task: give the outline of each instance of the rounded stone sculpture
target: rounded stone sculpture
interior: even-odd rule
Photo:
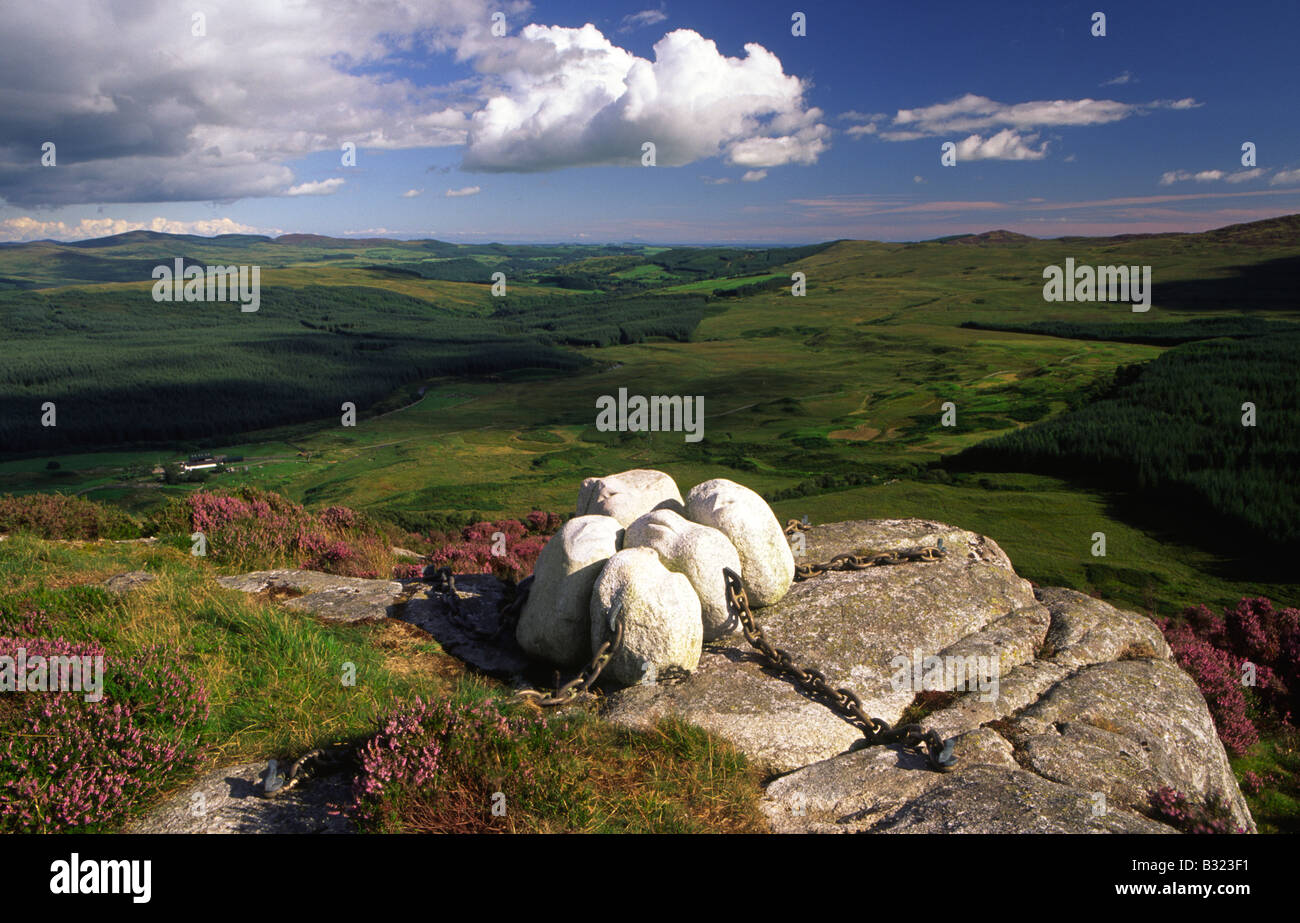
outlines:
[[[536,562],[532,587],[520,617],[516,632],[517,642],[526,653],[562,666],[578,666],[590,659],[590,603],[593,585],[607,561],[618,552],[623,530],[621,524],[612,516],[586,515],[569,520],[544,546]]]
[[[667,667],[692,672],[698,664],[702,646],[702,624],[699,599],[686,576],[667,570],[653,549],[643,547],[622,550],[609,559],[596,582],[590,598],[590,641],[593,651],[611,635],[611,614],[619,611],[624,627],[623,643],[601,675],[627,685],[651,682]]]
[[[722,532],[736,548],[742,567],[741,573],[742,583],[751,605],[757,607],[775,604],[786,594],[793,582],[795,563],[789,543],[775,515],[765,501],[754,491],[728,479],[713,479],[695,486],[688,494],[685,504],[687,519]]]
[[[731,633],[738,628],[738,621],[727,609],[722,569],[726,567],[743,574],[739,556],[733,543],[719,530],[692,522],[670,509],[659,509],[643,515],[627,527],[624,539],[624,549],[647,547],[657,552],[662,562],[669,570],[687,576],[700,601],[704,641],[710,641]]]
[[[648,469],[633,469],[624,472],[599,478],[586,478],[581,485],[577,507],[578,516],[591,514],[613,516],[625,527],[644,514],[662,505],[682,511],[683,505],[681,493],[672,478],[664,472]]]

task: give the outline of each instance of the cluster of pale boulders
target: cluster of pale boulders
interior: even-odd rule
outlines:
[[[771,605],[785,595],[794,580],[794,559],[787,539],[774,513],[757,493],[728,479],[713,479],[697,485],[683,498],[671,476],[655,470],[636,469],[601,478],[587,478],[581,486],[576,517],[568,521],[539,554],[530,591],[517,627],[516,638],[525,652],[560,666],[575,667],[585,664],[611,634],[615,618],[623,619],[623,643],[601,675],[627,685],[653,680],[666,669],[694,671],[704,643],[727,635],[739,627],[726,606],[723,568],[738,572],[752,607]]]

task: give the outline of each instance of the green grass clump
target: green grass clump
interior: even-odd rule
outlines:
[[[1260,741],[1245,754],[1232,760],[1232,766],[1260,833],[1300,833],[1300,734],[1293,728]]]
[[[547,832],[695,833],[708,832],[756,832],[761,829],[757,811],[758,777],[734,748],[720,743],[698,728],[667,719],[645,733],[615,727],[589,714],[574,711],[551,717],[483,695],[481,688],[464,687],[456,697],[432,702],[416,701],[397,710],[361,752],[361,769],[354,786],[354,813],[363,829],[380,832],[430,833]]]

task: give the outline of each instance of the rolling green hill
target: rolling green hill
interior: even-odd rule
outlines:
[[[0,314],[11,334],[0,346],[0,419],[7,460],[0,463],[0,491],[76,490],[138,512],[193,485],[163,483],[151,469],[197,447],[242,454],[248,469],[217,474],[216,481],[270,487],[311,505],[338,503],[368,509],[414,529],[543,507],[563,509],[578,479],[640,465],[663,468],[685,483],[732,476],[772,497],[783,514],[843,518],[919,513],[985,530],[1041,574],[1136,605],[1172,606],[1228,598],[1247,585],[1295,596],[1293,584],[1270,584],[1191,518],[1173,538],[1131,518],[1127,478],[1080,480],[1076,469],[1024,464],[1030,478],[940,464],[988,440],[1064,419],[1099,398],[1117,370],[1188,348],[1177,343],[1233,331],[1267,337],[1296,320],[1296,305],[1263,280],[1300,253],[1300,225],[1294,217],[1198,234],[1040,240],[999,232],[913,244],[847,241],[790,249],[457,245],[435,241],[341,240],[302,235],[278,238],[181,238],[134,232],[104,241],[0,247],[0,275],[32,289],[0,294]],[[149,279],[89,283],[63,275],[70,254],[94,257],[105,277],[175,258],[262,265],[263,306],[243,316],[234,305],[152,303]],[[1070,257],[1080,264],[1152,265],[1156,294],[1151,312],[1136,315],[1124,304],[1044,302],[1042,269]],[[705,439],[688,444],[681,433],[598,432],[595,400],[619,390],[704,397]],[[1133,533],[1131,560],[1091,561],[1086,538],[1098,529]],[[489,282],[497,267],[508,275],[507,297],[493,298]],[[58,405],[58,430],[39,426],[45,399]],[[807,295],[794,297],[788,281],[795,270],[806,275]],[[341,426],[342,402],[357,403],[358,425]],[[955,409],[955,426],[941,423],[946,402]],[[1039,513],[999,517],[1012,507]],[[1079,534],[1056,534],[1063,521]],[[1254,503],[1249,490],[1231,502]]]

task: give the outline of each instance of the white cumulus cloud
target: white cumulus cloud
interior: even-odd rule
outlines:
[[[1246,182],[1260,177],[1265,173],[1261,167],[1229,173],[1219,169],[1211,169],[1198,171],[1176,170],[1163,173],[1159,181],[1159,185],[1171,185],[1175,183],[1192,181],[1202,183],[1224,181],[1231,184]]]
[[[481,192],[481,187],[476,185],[464,187],[457,189],[447,189],[445,193],[445,197],[463,197],[476,195]]]
[[[292,186],[284,192],[286,196],[300,196],[307,195],[314,196],[334,194],[346,181],[342,178],[335,177],[319,181],[307,182]]]
[[[640,165],[644,141],[655,143],[657,166],[679,166],[719,154],[732,165],[759,168],[814,161],[828,147],[829,128],[820,122],[822,110],[805,106],[803,81],[785,73],[779,58],[755,42],[746,45],[743,59],[722,55],[714,42],[684,28],[666,34],[654,46],[654,61],[641,58],[611,43],[593,24],[578,28],[530,25],[477,63],[480,69],[498,77],[500,88],[472,118],[464,164],[465,170],[530,172],[588,165]]]
[[[279,233],[279,229],[263,229],[236,222],[228,218],[182,221],[156,217],[148,221],[105,218],[84,218],[72,223],[59,220],[41,220],[27,215],[0,220],[0,241],[28,241],[46,239],[70,241],[105,237],[137,230],[145,230],[163,233],[208,236],[227,234],[254,234],[273,235]]]
[[[968,134],[958,147],[967,151],[966,159],[1038,160],[1046,155],[1046,142],[1034,147],[1042,129],[1104,125],[1161,109],[1187,109],[1201,105],[1193,99],[1129,104],[1111,100],[1079,99],[1038,100],[1009,104],[969,93],[949,101],[916,108],[899,109],[893,117],[852,112],[843,113],[840,117],[863,123],[846,129],[849,135],[860,138],[870,135],[887,142],[902,142],[960,134]]]
[[[315,152],[338,150],[348,140],[362,150],[462,145],[477,98],[456,88],[421,86],[385,66],[401,55],[424,50],[471,55],[490,43],[490,12],[500,9],[514,15],[527,6],[517,0],[327,0],[309,3],[256,0],[210,0],[200,5],[206,15],[206,36],[191,35],[191,12],[168,0],[105,3],[100,0],[59,0],[58,5],[5,4],[0,39],[0,197],[12,205],[57,205],[104,202],[226,201],[244,197],[285,195],[298,181],[288,163]],[[32,139],[58,143],[58,167],[40,168]]]
[[[1122,120],[1151,108],[1178,108],[1172,104],[1131,104],[1110,100],[1096,100],[1089,98],[1074,100],[1042,100],[1008,104],[973,94],[967,94],[952,101],[915,109],[898,110],[893,124],[934,135],[951,132],[976,131],[1001,126],[1023,129],[1059,126],[1091,126]]]
[[[648,9],[624,16],[621,22],[619,32],[624,33],[663,22],[667,20],[668,16],[663,6],[657,9]]]
[[[1010,129],[1006,129],[986,138],[973,134],[956,144],[958,162],[983,159],[1006,160],[1039,160],[1046,156],[1047,143],[1044,142],[1036,148],[1033,146],[1039,136],[1035,134],[1023,135]]]
[[[354,143],[362,170],[370,151],[465,146],[465,165],[480,171],[535,171],[594,164],[639,164],[642,142],[655,141],[658,165],[672,166],[719,155],[734,165],[752,168],[814,162],[830,141],[819,111],[804,104],[805,84],[760,44],[748,44],[741,57],[724,56],[713,42],[690,30],[671,31],[656,43],[651,61],[618,47],[592,25],[576,28],[530,24],[503,37],[491,36],[492,13],[503,11],[514,30],[531,8],[527,0],[207,0],[205,36],[191,35],[191,16],[168,0],[59,0],[57,16],[39,4],[7,4],[0,40],[0,200],[19,207],[124,202],[229,201],[250,197],[327,194],[338,189],[296,177],[294,163]],[[441,54],[468,74],[445,85],[422,84],[405,64]],[[663,6],[634,12],[624,20],[628,27],[652,27],[668,18]],[[58,143],[58,168],[41,168],[36,139]]]

